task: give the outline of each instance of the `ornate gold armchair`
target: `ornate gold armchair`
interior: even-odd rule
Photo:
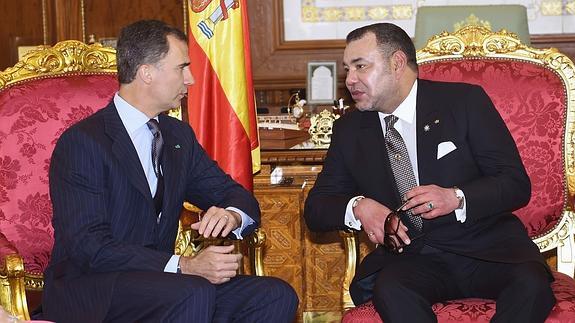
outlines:
[[[573,278],[575,266],[574,246],[575,220],[574,206],[575,180],[575,66],[569,58],[554,49],[535,49],[522,44],[515,35],[504,31],[496,32],[477,26],[467,26],[452,34],[445,32],[431,38],[425,47],[417,52],[420,78],[438,80],[479,84],[485,89],[505,121],[515,140],[532,183],[532,196],[528,205],[515,212],[524,224],[533,240],[552,262],[556,262],[555,282],[551,284],[558,302],[546,322],[564,322],[575,317],[575,282]],[[495,302],[481,299],[465,299],[434,304],[433,308],[440,322],[488,322],[495,312]],[[357,233],[342,233],[345,239],[347,254],[347,269],[344,290],[343,308],[353,307],[348,292],[349,283],[354,274],[358,254]],[[368,303],[349,310],[344,314],[343,322],[382,322],[372,306]]]
[[[48,263],[53,243],[52,212],[48,186],[48,171],[51,154],[58,137],[71,125],[93,113],[107,104],[118,89],[115,50],[96,44],[89,46],[79,41],[63,41],[52,47],[40,47],[27,55],[14,66],[0,73],[0,118],[2,122],[0,128],[0,306],[22,319],[30,319],[28,305],[33,307],[26,292],[41,291],[43,286],[42,274]],[[192,213],[185,211],[182,216],[175,250],[183,254],[191,254],[198,251],[205,242],[193,238],[193,233],[189,227]],[[248,238],[250,252],[255,255],[251,272],[262,275],[261,248],[264,236],[260,231]]]

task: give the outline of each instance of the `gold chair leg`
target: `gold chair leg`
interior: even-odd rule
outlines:
[[[27,303],[26,296],[24,278],[25,274],[24,270],[23,259],[18,254],[13,254],[5,256],[5,264],[1,271],[7,275],[0,275],[0,298],[2,307],[11,314],[21,319],[26,320],[30,320]]]
[[[356,231],[340,231],[340,236],[343,238],[346,257],[346,264],[344,280],[343,279],[342,307],[344,311],[354,307],[354,305],[349,292],[349,288],[352,280],[355,274],[359,253],[359,242],[358,235]]]

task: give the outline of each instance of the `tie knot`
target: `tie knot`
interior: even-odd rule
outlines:
[[[154,119],[150,119],[147,123],[147,125],[149,129],[152,133],[154,136],[158,133],[160,132],[159,125],[158,121]]]
[[[393,115],[389,115],[384,118],[386,125],[386,130],[388,130],[391,128],[393,128],[395,123],[397,122],[398,118],[398,117]]]

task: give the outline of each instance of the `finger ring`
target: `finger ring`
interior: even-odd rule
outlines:
[[[228,215],[224,215],[225,220],[228,221],[229,219]]]
[[[430,210],[431,210],[435,207],[434,206],[432,202],[428,202],[428,204],[427,205]]]
[[[374,232],[369,232],[368,235],[370,237],[374,236]]]

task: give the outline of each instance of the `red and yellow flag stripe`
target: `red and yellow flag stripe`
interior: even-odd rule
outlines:
[[[200,142],[209,155],[219,163],[220,167],[250,191],[253,186],[253,174],[260,169],[260,155],[257,128],[257,123],[251,67],[249,30],[246,0],[189,0],[189,51],[191,62],[191,70],[196,82],[191,88],[188,103],[189,120]]]

